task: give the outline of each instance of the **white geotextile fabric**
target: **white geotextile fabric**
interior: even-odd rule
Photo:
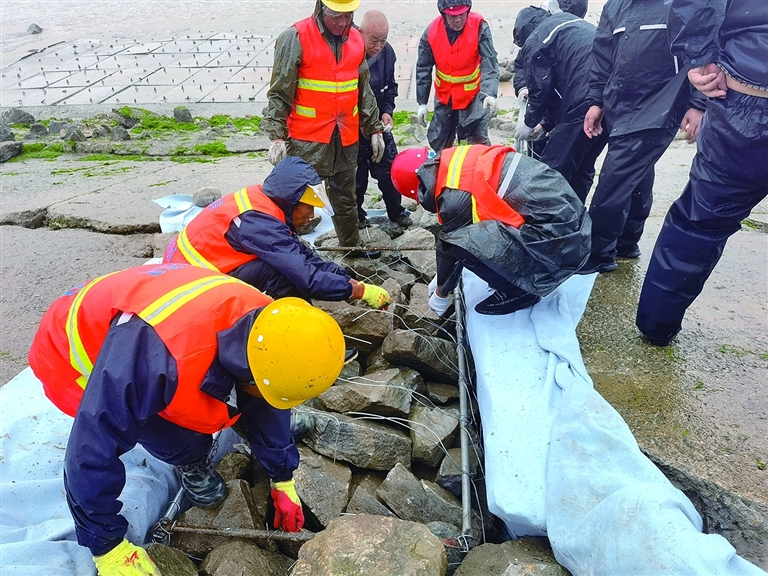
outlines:
[[[466,330],[476,367],[478,399],[484,435],[486,486],[490,511],[501,519],[513,537],[548,535],[557,560],[576,576],[587,575],[766,575],[764,571],[736,555],[734,548],[722,536],[702,534],[702,519],[686,496],[674,487],[641,451],[623,419],[595,390],[584,365],[575,331],[597,275],[573,276],[534,307],[504,316],[485,316],[475,313],[474,306],[491,293],[486,283],[467,270],[463,276],[466,305]]]
[[[0,573],[4,576],[84,576],[96,574],[90,551],[77,545],[74,526],[66,500],[62,475],[65,452],[73,419],[60,411],[44,396],[42,386],[28,367],[0,389],[0,421],[3,425],[0,440]],[[135,543],[143,543],[151,526],[166,512],[168,504],[178,490],[178,484],[172,472],[172,467],[154,458],[138,445],[121,458],[126,468],[127,482],[120,499],[123,504],[121,513],[129,522],[128,539]],[[238,437],[232,431],[219,438],[219,457],[229,449]]]

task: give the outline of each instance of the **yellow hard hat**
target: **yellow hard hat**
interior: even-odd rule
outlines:
[[[299,298],[289,297],[276,300],[265,307],[255,320],[248,338],[247,349],[248,362],[256,385],[262,397],[271,405],[279,409],[288,409],[320,394],[330,387],[339,376],[344,363],[345,345],[343,334],[337,323],[330,315]]]
[[[332,206],[328,197],[325,182],[321,181],[319,184],[313,185],[308,185],[299,201],[314,207],[320,208],[330,216],[334,216],[334,212]]]
[[[335,12],[343,13],[355,11],[360,6],[361,0],[321,0],[322,4]]]

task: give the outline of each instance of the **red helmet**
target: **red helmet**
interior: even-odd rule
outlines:
[[[405,150],[397,155],[393,161],[391,168],[391,178],[394,186],[400,194],[418,201],[418,195],[419,181],[416,172],[429,159],[429,148],[425,147]]]

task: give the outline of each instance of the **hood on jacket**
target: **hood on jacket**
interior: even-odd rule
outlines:
[[[458,6],[468,6],[471,11],[472,5],[472,0],[437,0],[437,8],[442,15],[444,9],[453,7]]]
[[[322,180],[312,166],[301,158],[289,156],[278,163],[264,181],[262,191],[269,198],[283,211],[287,222],[292,223],[293,209],[300,200],[306,189],[310,185],[318,185]]]
[[[530,6],[520,10],[516,19],[513,31],[513,41],[516,46],[522,48],[528,38],[536,28],[540,24],[547,18],[552,15],[549,11],[537,6]]]
[[[579,18],[584,18],[587,12],[588,6],[588,0],[558,0],[561,11],[575,15]]]

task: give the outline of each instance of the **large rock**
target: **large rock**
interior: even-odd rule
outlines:
[[[462,534],[462,530],[452,524],[444,522],[437,521],[427,523],[427,527],[432,533],[443,541],[445,546],[448,563],[446,576],[452,576],[463,560],[465,555],[464,548],[460,540]]]
[[[249,542],[238,540],[233,540],[214,548],[199,567],[207,576],[284,576],[288,574],[294,561],[290,558],[275,552],[265,550]]]
[[[23,147],[22,142],[4,141],[6,142],[0,142],[0,163],[6,162],[12,158],[17,156],[21,154]]]
[[[164,576],[198,576],[198,570],[194,563],[180,550],[155,543],[149,545],[146,549],[150,557],[155,563],[160,572]]]
[[[434,521],[442,521],[458,526],[463,526],[462,505],[458,499],[437,484],[418,478],[401,464],[396,464],[379,487],[376,493],[399,518],[406,520],[418,521],[426,523]],[[479,516],[473,510],[472,515],[472,533],[478,540],[482,540],[482,526]]]
[[[217,508],[207,508],[193,507],[181,516],[180,523],[188,525],[215,528],[230,529],[234,528],[245,529],[263,529],[264,523],[264,517],[260,515],[247,481],[235,480],[227,483],[229,493],[224,503]],[[190,555],[202,557],[215,547],[227,541],[227,537],[187,533],[179,533],[173,537],[172,545]]]
[[[344,302],[336,302],[314,301],[315,305],[329,313],[338,323],[343,333],[354,338],[353,343],[364,355],[379,347],[393,327],[392,315],[385,312],[376,311],[364,304],[359,303],[354,305]]]
[[[455,572],[453,576],[568,576],[570,573],[556,562],[546,539],[528,539],[524,540],[505,542],[499,545],[493,544],[485,544],[472,549]]]
[[[422,524],[390,518],[362,514],[340,517],[332,522],[326,530],[320,533],[301,548],[298,560],[290,576],[392,576],[444,576],[448,564],[442,543]]]
[[[412,367],[421,373],[424,377],[442,382],[453,383],[458,383],[458,356],[455,344],[447,341],[406,330],[394,330],[387,335],[382,346],[382,352],[385,359],[393,363]]]
[[[411,440],[407,435],[399,430],[367,420],[355,419],[340,414],[317,411],[312,411],[315,421],[314,429],[303,441],[314,450],[330,458],[343,460],[361,468],[367,468],[377,470],[389,470],[396,464],[410,465],[411,457]]]
[[[350,469],[303,446],[299,446],[300,464],[294,475],[297,493],[303,504],[307,507],[322,526],[326,526],[335,518],[341,515],[348,503],[351,474]]]
[[[4,122],[0,122],[0,142],[8,142],[6,141],[15,142],[15,134],[11,128],[9,127],[7,123],[3,121]]]
[[[7,124],[19,124],[30,125],[35,122],[34,116],[28,112],[19,108],[12,108],[2,114],[1,120]]]
[[[363,412],[377,414],[385,416],[405,416],[411,411],[412,391],[423,385],[423,380],[419,373],[412,369],[396,367],[367,373],[361,377],[349,382],[340,382],[330,388],[317,398],[325,409],[336,412],[346,413],[351,412]]]
[[[411,287],[409,304],[399,316],[398,328],[403,328],[413,330],[418,330],[425,334],[434,335],[440,326],[440,318],[429,306],[429,296],[427,284],[421,283],[416,283]]]
[[[440,463],[447,447],[452,445],[459,428],[460,416],[459,412],[456,408],[430,407],[415,403],[408,418],[411,423],[412,456],[413,460],[421,462],[429,466],[433,467]]]
[[[392,512],[371,493],[362,486],[358,485],[347,505],[346,512],[349,514],[371,514],[392,517],[396,517],[394,513]]]
[[[174,108],[173,113],[175,121],[181,123],[188,123],[193,122],[193,118],[191,113],[187,107],[183,106],[178,106]]]

